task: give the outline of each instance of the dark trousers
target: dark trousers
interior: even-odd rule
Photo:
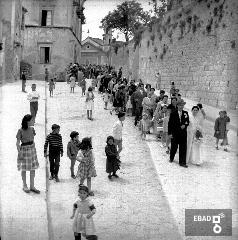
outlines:
[[[136,105],[133,101],[132,106],[132,116],[135,116],[136,109]]]
[[[49,150],[49,156],[50,168],[50,172],[52,176],[58,176],[59,169],[60,163],[60,151]]]
[[[179,137],[175,138],[173,137],[171,140],[171,145],[170,156],[170,160],[174,160],[174,157],[177,151],[179,145],[179,164],[181,165],[185,165],[186,163],[186,159],[187,143],[187,136],[182,136],[184,137],[178,138]]]
[[[38,102],[30,102],[30,110],[31,114],[35,119],[38,109]]]
[[[26,81],[24,80],[22,80],[22,91],[25,92],[26,85]]]
[[[142,120],[141,119],[143,107],[136,107],[135,112],[135,123],[133,124],[137,125],[138,121]]]

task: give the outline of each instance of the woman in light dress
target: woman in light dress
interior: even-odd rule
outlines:
[[[74,75],[71,75],[70,78],[70,93],[74,93],[74,89],[76,84],[76,79]]]
[[[201,140],[202,136],[201,137],[200,132],[202,135],[202,130],[203,126],[204,116],[200,111],[199,107],[197,106],[193,106],[192,109],[192,113],[189,117],[189,125],[187,129],[187,152],[186,157],[187,163],[191,163],[200,166],[203,162],[200,156],[200,150],[202,139]]]
[[[86,105],[87,113],[87,117],[89,120],[93,120],[92,116],[92,112],[94,109],[94,94],[91,86],[90,88],[89,86],[88,91],[86,94]]]

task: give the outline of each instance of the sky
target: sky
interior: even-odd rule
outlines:
[[[118,5],[125,1],[126,0],[87,0],[84,4],[85,9],[84,12],[86,19],[86,24],[83,24],[82,31],[83,29],[82,36],[82,40],[83,40],[89,36],[91,37],[98,38],[102,39],[103,30],[99,28],[101,20],[107,15],[109,11],[113,11],[116,7]],[[137,2],[140,2],[142,6],[145,11],[152,9],[152,5],[149,5],[149,0],[137,0]],[[117,32],[113,32],[113,37],[117,38],[117,40],[122,41],[124,41],[124,35],[121,34]],[[89,29],[89,34],[88,32]]]

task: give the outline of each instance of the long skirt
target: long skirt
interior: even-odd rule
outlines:
[[[19,170],[25,171],[29,171],[37,169],[39,166],[35,145],[34,142],[32,145],[22,146],[21,147],[19,154],[18,152],[17,165]]]

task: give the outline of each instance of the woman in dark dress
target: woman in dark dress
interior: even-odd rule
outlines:
[[[113,175],[114,177],[118,178],[118,176],[116,173],[116,171],[120,169],[120,165],[119,156],[115,145],[114,144],[114,139],[112,136],[108,136],[106,142],[107,144],[105,148],[105,152],[107,157],[106,166],[106,171],[109,175],[108,176],[109,179],[111,179]]]

